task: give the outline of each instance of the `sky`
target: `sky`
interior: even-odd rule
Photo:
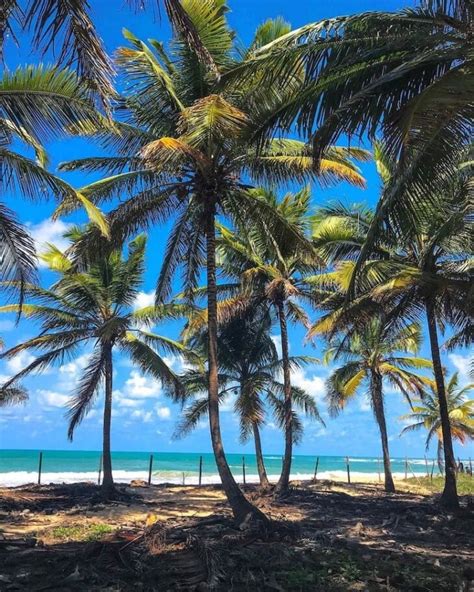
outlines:
[[[78,358],[24,381],[31,399],[24,405],[0,410],[0,448],[99,450],[101,445],[102,397],[78,428],[72,443],[66,437],[67,426],[64,415],[69,396],[87,363],[90,349],[85,349]],[[184,439],[175,440],[173,434],[181,409],[167,399],[159,383],[143,375],[125,359],[115,356],[112,446],[115,450],[144,451],[207,452],[211,450],[208,427],[205,422]],[[380,456],[379,436],[370,405],[364,395],[356,398],[338,418],[329,418],[324,401],[325,381],[332,368],[313,364],[292,374],[293,383],[305,389],[315,398],[327,426],[305,420],[305,435],[295,454]],[[248,43],[259,23],[270,17],[282,16],[295,27],[311,22],[356,11],[380,10],[389,11],[415,4],[410,0],[333,0],[330,4],[310,0],[230,0],[229,21],[243,43]],[[91,0],[93,19],[109,53],[124,43],[121,30],[125,27],[142,39],[152,37],[165,42],[169,39],[170,31],[164,14],[154,17],[152,13],[129,13],[121,0]],[[49,241],[61,247],[66,246],[62,236],[72,223],[82,222],[86,219],[81,213],[52,222],[53,200],[33,204],[6,195],[6,201],[27,225],[41,251]],[[410,411],[400,394],[386,387],[387,422],[392,456],[424,456],[424,432],[398,437],[405,424],[400,417]],[[380,184],[374,165],[369,163],[361,167],[368,183],[365,191],[342,184],[323,190],[316,186],[312,187],[312,203],[315,207],[333,199],[348,204],[361,201],[373,206],[378,198]],[[137,307],[152,303],[154,286],[170,224],[152,230],[149,234],[146,271],[142,288],[136,303]],[[59,162],[81,157],[101,154],[100,148],[83,139],[70,139],[51,143],[48,147],[51,170],[56,171]],[[252,452],[252,444],[239,443],[239,429],[230,400],[222,409],[222,427],[225,449],[229,452]],[[23,319],[17,327],[9,315],[1,315],[0,320],[0,335],[9,347],[37,334],[38,326]],[[5,67],[12,69],[21,64],[41,62],[40,56],[31,50],[28,35],[18,35],[19,48],[11,42],[7,44]],[[303,329],[290,327],[291,353],[321,357],[321,343],[305,344]],[[283,452],[283,437],[270,418],[263,432],[263,446],[266,453],[277,454]],[[468,351],[458,351],[443,357],[448,372],[459,371],[462,384],[468,382]],[[0,361],[0,380],[17,372],[34,359],[31,354],[22,354],[8,361]],[[65,173],[64,178],[78,188],[98,178],[80,173]],[[155,329],[176,338],[180,335],[177,323]],[[39,275],[43,285],[49,286],[55,278],[42,267]],[[473,445],[456,448],[456,454],[463,457],[473,456]],[[182,359],[168,358],[176,372],[183,368]],[[428,357],[428,349],[424,343],[421,355]],[[55,56],[49,55],[43,59],[52,62]],[[278,344],[276,326],[273,337]]]

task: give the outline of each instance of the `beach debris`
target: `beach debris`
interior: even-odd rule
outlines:
[[[145,481],[141,479],[135,479],[130,482],[130,487],[148,487],[148,483]]]

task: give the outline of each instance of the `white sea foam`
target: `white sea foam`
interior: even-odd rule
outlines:
[[[57,483],[67,483],[90,482],[97,483],[98,473],[94,472],[43,472],[41,480],[42,484]],[[198,484],[198,476],[195,472],[191,474],[184,471],[171,471],[167,472],[153,472],[152,480],[153,484],[167,483],[193,485]],[[7,486],[17,486],[32,483],[37,483],[37,472],[19,471],[0,473],[0,485]],[[148,471],[135,471],[115,470],[113,473],[115,481],[121,483],[128,483],[133,480],[148,480]],[[324,479],[338,481],[346,481],[347,477],[346,470],[333,470],[331,471],[322,471],[317,474],[318,479]],[[373,473],[351,471],[351,481],[376,482],[380,479],[378,472]],[[220,480],[218,474],[202,474],[202,484],[219,484]],[[313,479],[313,473],[291,473],[291,479],[304,481]],[[258,483],[259,479],[257,474],[246,474],[246,483]],[[393,473],[394,478],[403,479],[405,473]],[[269,475],[270,481],[276,482],[280,475]],[[235,479],[242,484],[242,475],[235,475]]]

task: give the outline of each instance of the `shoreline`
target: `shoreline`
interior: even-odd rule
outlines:
[[[41,478],[42,484],[71,484],[88,482],[97,483],[98,471],[72,472],[43,472]],[[184,471],[154,471],[152,475],[152,484],[191,485],[198,485],[199,479],[198,474]],[[18,487],[38,483],[38,471],[15,471],[7,473],[0,473],[0,487]],[[148,471],[127,471],[118,469],[113,472],[115,482],[123,484],[127,484],[133,481],[148,481]],[[372,472],[350,471],[351,482],[366,483],[374,483],[383,482],[384,476],[383,472]],[[347,482],[347,470],[318,471],[317,480],[327,480],[343,483]],[[202,485],[220,485],[220,480],[217,474],[204,474],[202,476]],[[305,473],[292,473],[290,477],[291,481],[312,481],[315,474]],[[245,480],[246,484],[255,484],[259,482],[258,474],[248,473]],[[426,471],[414,472],[409,470],[408,477],[426,477]],[[401,472],[392,472],[394,480],[404,480],[405,474]],[[276,483],[280,474],[268,474],[270,482]],[[233,476],[239,484],[243,484],[242,474]],[[437,470],[434,475],[438,474]]]

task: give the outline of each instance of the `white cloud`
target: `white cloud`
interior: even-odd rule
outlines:
[[[160,419],[168,420],[171,416],[171,411],[169,407],[164,407],[157,406],[155,409],[156,413]]]
[[[149,306],[153,305],[155,301],[155,293],[153,290],[149,292],[140,291],[137,295],[134,302],[133,307],[136,310]]]
[[[145,401],[140,399],[133,399],[124,395],[119,389],[113,391],[113,399],[119,407],[128,408],[137,408],[143,406]]]
[[[40,255],[46,248],[48,243],[52,243],[60,249],[63,250],[70,244],[63,236],[66,231],[71,227],[71,225],[61,220],[53,220],[49,218],[37,224],[29,225],[29,231],[35,242],[37,251]],[[39,260],[39,267],[46,267],[45,263]]]
[[[36,357],[25,351],[21,351],[11,359],[7,360],[6,364],[8,368],[12,373],[16,374],[22,370],[36,359]]]
[[[270,336],[277,350],[278,357],[281,358],[282,356],[282,349],[281,336],[279,335],[272,335]]]
[[[153,421],[153,412],[151,411],[140,410],[136,409],[131,414],[131,418],[143,421],[145,423],[149,423]]]
[[[459,373],[460,382],[465,383],[471,382],[470,379],[470,373],[472,366],[472,357],[468,355],[464,356],[460,354],[449,354],[448,357],[450,361]]]
[[[84,354],[74,360],[63,365],[59,367],[59,371],[61,374],[65,374],[75,378],[85,369],[89,362],[90,356],[89,354]]]
[[[360,397],[358,400],[358,406],[360,411],[366,412],[371,411],[372,407],[369,401],[366,397]]]
[[[162,388],[160,383],[152,378],[144,376],[140,372],[133,370],[130,374],[130,376],[125,383],[124,388],[126,395],[131,398],[141,399],[150,398],[158,398],[162,393]]]
[[[291,380],[293,385],[303,389],[314,398],[317,403],[322,403],[326,391],[324,379],[315,375],[308,377],[304,369],[300,368],[292,371]]]
[[[47,407],[64,407],[70,399],[69,395],[67,395],[53,391],[47,390],[39,390],[38,393],[39,393],[40,401]]]
[[[14,329],[15,328],[15,324],[14,321],[8,320],[0,320],[0,331],[10,331]]]

